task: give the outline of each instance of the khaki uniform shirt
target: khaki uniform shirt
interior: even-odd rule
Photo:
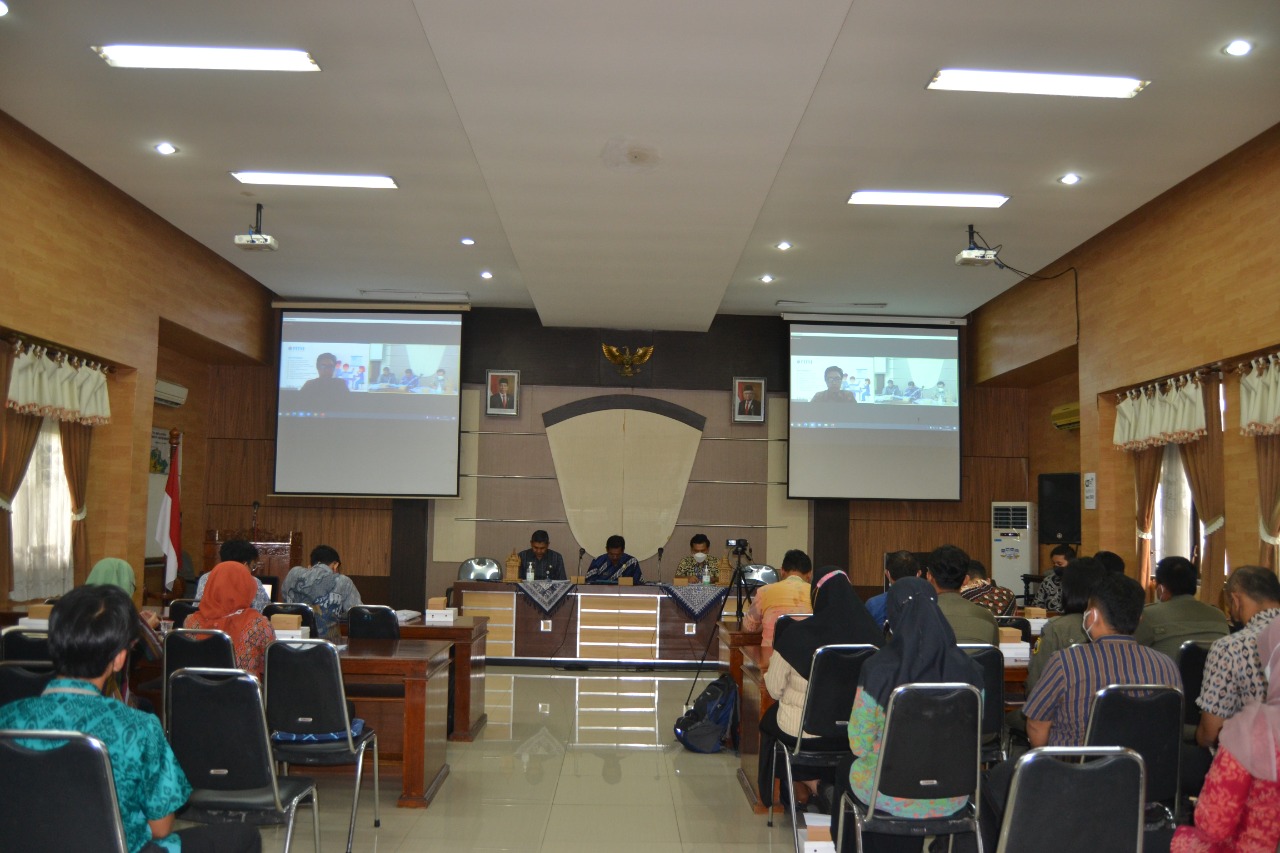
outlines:
[[[939,608],[952,627],[958,643],[978,643],[999,645],[998,628],[993,614],[986,608],[968,601],[957,592],[939,592],[938,597]]]
[[[1181,595],[1164,602],[1151,604],[1145,608],[1139,625],[1134,635],[1135,640],[1144,645],[1151,647],[1177,661],[1181,644],[1189,640],[1200,640],[1213,641],[1228,635],[1229,627],[1225,615],[1219,609],[1197,599],[1191,595]]]

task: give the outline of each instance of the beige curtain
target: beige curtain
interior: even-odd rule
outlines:
[[[1200,383],[1205,416],[1205,434],[1203,439],[1182,444],[1179,448],[1187,473],[1194,501],[1204,526],[1205,544],[1200,563],[1202,582],[1200,593],[1201,599],[1216,606],[1221,606],[1221,594],[1225,581],[1225,492],[1223,468],[1223,437],[1219,402],[1221,379],[1215,373],[1201,378]]]
[[[1260,527],[1260,551],[1259,564],[1274,570],[1280,569],[1275,541],[1280,535],[1280,435],[1256,435],[1255,440],[1259,489]]]
[[[85,509],[92,427],[86,424],[64,421],[59,423],[64,469],[71,497],[72,509],[72,563],[76,583],[81,584],[89,572],[89,553]]]
[[[1133,452],[1136,505],[1135,525],[1138,536],[1138,547],[1139,565],[1137,578],[1146,590],[1151,590],[1152,570],[1151,537],[1153,532],[1156,494],[1160,479],[1164,446],[1154,446]]]

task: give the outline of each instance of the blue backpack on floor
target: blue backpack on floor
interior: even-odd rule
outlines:
[[[691,751],[699,753],[714,753],[720,751],[726,737],[731,735],[734,749],[738,748],[737,716],[738,692],[736,684],[730,675],[726,674],[719,677],[704,689],[694,702],[692,709],[678,719],[674,726],[674,733],[678,741]]]

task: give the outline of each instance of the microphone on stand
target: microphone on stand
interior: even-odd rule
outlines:
[[[661,565],[664,552],[664,548],[660,546],[657,550],[657,555],[658,567],[657,565],[658,582],[661,583],[662,579]]]
[[[252,541],[258,541],[258,514],[260,507],[260,502],[256,500],[252,504]]]
[[[581,576],[581,564],[583,557],[585,554],[585,548],[581,547],[579,549],[577,567],[575,571],[575,575]]]

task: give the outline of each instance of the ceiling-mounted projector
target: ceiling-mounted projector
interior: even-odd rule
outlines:
[[[959,266],[986,266],[996,261],[997,251],[993,249],[977,248],[968,248],[960,251],[955,258],[955,264]]]
[[[254,233],[235,235],[234,240],[236,246],[246,251],[275,251],[278,247],[278,241],[272,236]]]

